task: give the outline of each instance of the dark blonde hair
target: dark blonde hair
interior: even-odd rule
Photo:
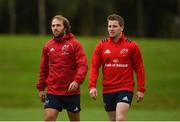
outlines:
[[[124,26],[124,19],[120,16],[116,14],[111,14],[113,15],[109,15],[107,18],[107,21],[111,20],[115,20],[118,21],[120,26]]]
[[[63,22],[63,24],[66,29],[66,33],[70,33],[71,26],[69,20],[63,16],[61,15],[57,15],[53,17],[51,22],[55,19],[62,20]]]

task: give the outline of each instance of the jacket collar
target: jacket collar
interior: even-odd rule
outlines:
[[[68,40],[74,38],[74,35],[72,33],[68,33],[68,34],[63,35],[65,36],[59,37],[55,37],[52,39],[58,42]]]

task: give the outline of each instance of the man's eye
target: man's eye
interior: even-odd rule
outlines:
[[[62,25],[58,24],[56,25],[59,27]]]

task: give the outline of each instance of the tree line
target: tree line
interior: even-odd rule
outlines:
[[[125,22],[125,32],[128,36],[151,37],[161,37],[176,38],[180,38],[180,0],[26,0],[28,1],[20,0],[0,0],[0,33],[15,34],[38,34],[43,35],[51,33],[50,26],[51,19],[54,15],[58,14],[62,14],[70,20],[72,27],[72,32],[78,35],[105,35],[107,32],[107,21],[106,19],[109,14],[115,13],[120,15],[124,18]]]

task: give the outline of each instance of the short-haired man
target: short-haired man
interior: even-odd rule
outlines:
[[[137,87],[138,85],[136,96],[138,102],[143,100],[145,90],[144,86],[145,76],[142,56],[139,47],[136,42],[132,41],[125,37],[123,32],[124,26],[124,19],[120,16],[116,14],[113,14],[107,17],[108,25],[108,31],[109,37],[105,40],[100,41],[97,45],[93,53],[91,62],[90,71],[89,87],[90,91],[89,90],[90,96],[96,100],[97,94],[96,84],[99,73],[99,69],[102,64],[103,82],[102,80],[103,88],[103,98],[105,109],[108,115],[110,121],[122,121],[126,120],[127,114],[132,100],[134,88],[135,83],[134,82],[133,69],[136,73],[137,77]]]

